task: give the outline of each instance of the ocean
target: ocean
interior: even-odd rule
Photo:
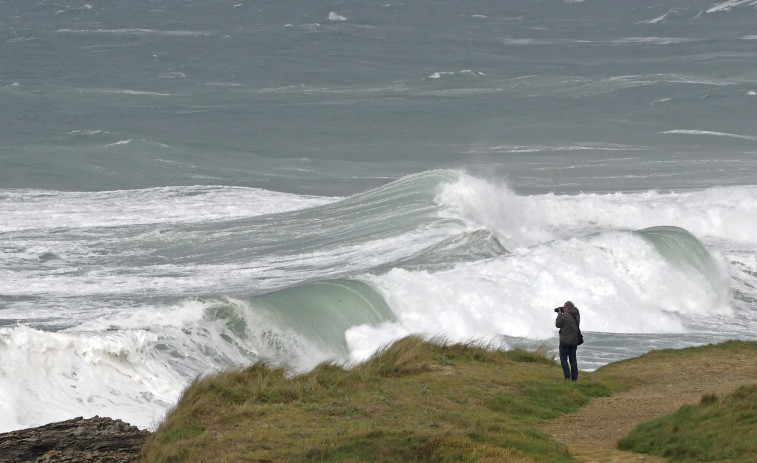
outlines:
[[[580,309],[586,343],[578,349],[579,368],[590,370],[658,348],[682,348],[733,339],[757,340],[757,0],[524,0],[508,2],[489,0],[309,0],[87,0],[4,0],[0,8],[0,432],[81,416],[110,416],[152,430],[195,376],[265,360],[297,374],[327,360],[348,366],[365,359],[392,341],[410,334],[510,348],[558,347],[553,308],[570,299]]]

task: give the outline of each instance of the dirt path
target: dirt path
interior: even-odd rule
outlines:
[[[720,395],[731,393],[742,385],[757,383],[757,354],[752,350],[709,350],[700,354],[684,355],[656,352],[642,358],[616,365],[609,365],[593,374],[595,378],[614,377],[630,380],[636,386],[625,392],[615,393],[612,397],[596,399],[576,413],[548,422],[544,430],[558,440],[565,443],[578,461],[587,463],[602,462],[664,462],[666,459],[621,451],[616,448],[616,442],[638,424],[674,412],[684,404],[697,404],[704,394],[714,393]]]

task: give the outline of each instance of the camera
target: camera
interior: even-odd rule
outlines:
[[[563,313],[564,311],[564,307],[558,307],[554,309],[554,312],[557,313]]]

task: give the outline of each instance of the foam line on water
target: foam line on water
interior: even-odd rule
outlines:
[[[0,232],[56,228],[121,226],[125,225],[198,222],[216,220],[228,220],[282,212],[328,204],[337,199],[332,198],[289,194],[254,188],[216,186],[179,186],[142,189],[92,192],[74,192],[35,190],[0,190],[0,213],[4,219],[0,225]]]

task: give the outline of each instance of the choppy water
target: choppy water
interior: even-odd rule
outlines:
[[[753,339],[757,322],[757,53],[757,1],[698,2],[446,2],[128,2],[0,2],[0,386],[0,430],[16,429],[81,415],[109,415],[145,427],[152,427],[195,375],[266,357],[301,372],[324,360],[359,362],[385,343],[410,333],[441,335],[455,341],[478,339],[512,345],[556,344],[552,308],[571,298],[580,309],[587,340],[578,359],[588,370],[660,347],[683,347],[734,338]]]

